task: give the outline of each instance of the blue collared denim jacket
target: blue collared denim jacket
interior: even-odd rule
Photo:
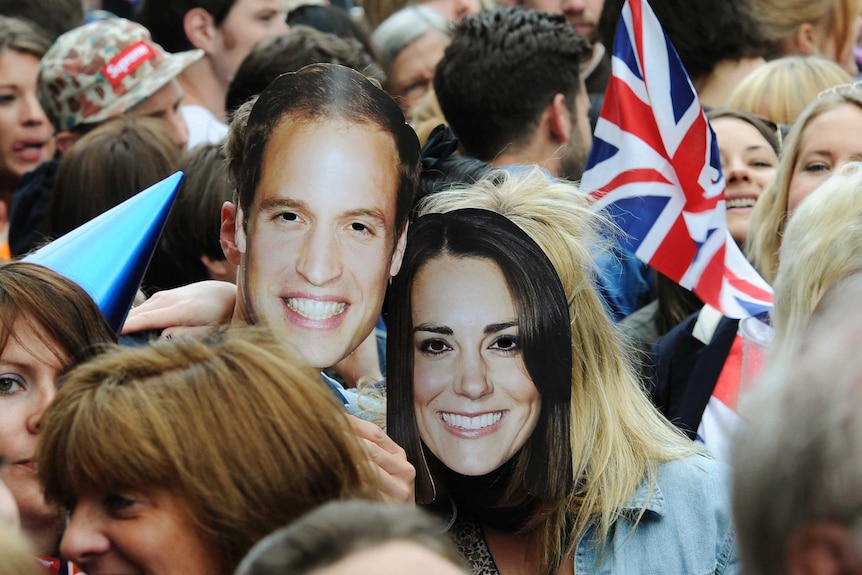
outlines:
[[[641,485],[628,502],[629,519],[621,518],[614,526],[600,558],[589,529],[576,548],[575,574],[703,575],[710,574],[732,575],[740,571],[730,509],[730,472],[728,467],[703,455],[698,455],[687,459],[665,463],[660,468],[656,483],[650,491],[648,484]],[[645,512],[633,532],[633,520],[645,505]]]
[[[642,484],[627,502],[625,517],[618,519],[612,529],[601,553],[594,540],[595,528],[588,529],[576,547],[575,575],[699,575],[716,574],[733,575],[739,572],[734,532],[730,515],[729,468],[700,454],[690,458],[662,464],[655,485]],[[460,517],[454,520],[450,533],[460,551],[468,560],[474,573],[478,575],[495,575],[499,573],[485,542],[481,527],[470,517]],[[644,513],[633,531],[634,520],[643,509]]]

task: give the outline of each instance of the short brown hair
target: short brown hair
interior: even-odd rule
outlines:
[[[318,63],[330,63],[343,65],[356,70],[381,84],[385,84],[385,74],[370,52],[365,49],[359,40],[349,37],[342,37],[304,25],[292,26],[287,34],[261,40],[243,61],[230,83],[226,99],[228,114],[232,113],[249,98],[260,93],[277,77],[283,73],[294,72],[309,64]]]
[[[395,161],[398,174],[398,185],[395,216],[396,230],[395,238],[399,237],[407,222],[418,183],[420,166],[420,150],[418,138],[406,121],[401,110],[391,97],[361,73],[347,67],[333,64],[311,64],[294,73],[286,73],[273,80],[257,99],[248,101],[235,112],[226,144],[226,150],[229,172],[238,193],[238,205],[244,209],[245,223],[247,222],[261,176],[264,153],[274,131],[284,121],[295,120],[312,123],[337,120],[374,126],[390,135],[396,152]]]
[[[145,276],[144,290],[148,292],[174,288],[198,281],[211,279],[209,270],[202,260],[204,255],[214,262],[226,260],[219,240],[222,205],[233,198],[233,189],[229,181],[223,146],[219,143],[202,143],[187,152],[180,161],[179,168],[185,175],[164,228],[159,244]]]
[[[283,348],[262,328],[245,328],[218,332],[203,339],[186,338],[159,341],[145,347],[115,349],[72,371],[42,420],[39,466],[47,500],[73,503],[81,492],[131,488],[167,487],[185,502],[201,536],[219,550],[222,569],[229,573],[257,540],[321,504],[334,499],[381,499],[378,484],[340,406],[326,386],[320,385],[319,374],[288,358]]]
[[[467,572],[465,561],[445,532],[443,524],[434,516],[415,505],[376,503],[361,501],[339,501],[326,504],[311,512],[295,523],[273,533],[252,549],[237,570],[236,575],[307,575],[328,567],[356,553],[395,541],[414,543]]]
[[[44,344],[52,350],[65,369],[87,360],[101,351],[103,346],[116,341],[116,336],[96,304],[84,290],[74,282],[47,268],[36,264],[23,262],[13,262],[0,266],[0,351],[5,347],[9,337],[15,338],[14,324],[18,318],[28,322]]]
[[[106,121],[82,137],[61,160],[54,184],[43,230],[48,239],[56,238],[78,227],[172,174],[177,168],[182,150],[173,142],[163,120],[151,117],[121,116]]]

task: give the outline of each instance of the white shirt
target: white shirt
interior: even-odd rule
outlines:
[[[189,132],[189,140],[186,148],[191,149],[200,144],[205,143],[219,143],[224,139],[228,132],[228,125],[221,121],[209,110],[203,106],[195,105],[184,105],[179,108],[187,124]]]

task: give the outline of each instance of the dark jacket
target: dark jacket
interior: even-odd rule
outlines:
[[[739,320],[723,317],[719,321],[709,343],[705,344],[692,334],[700,312],[697,312],[655,342],[653,349],[655,370],[651,396],[654,403],[670,421],[693,439],[698,428],[705,409],[713,392],[737,333]]]
[[[34,170],[21,178],[18,190],[14,193],[10,218],[9,242],[12,255],[16,257],[23,255],[48,241],[41,232],[42,226],[48,210],[52,190],[59,165],[59,160],[50,160],[40,165]]]

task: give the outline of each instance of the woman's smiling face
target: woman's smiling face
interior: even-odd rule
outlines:
[[[845,164],[852,161],[862,161],[862,140],[859,136],[862,132],[862,108],[853,104],[845,103],[824,112],[812,120],[805,126],[789,186],[787,208],[791,214],[811,192]]]
[[[464,475],[481,476],[498,469],[524,445],[536,426],[540,411],[540,396],[524,365],[520,343],[517,312],[506,281],[499,267],[493,261],[473,257],[461,258],[442,256],[430,261],[421,268],[413,282],[412,315],[414,346],[414,406],[420,437],[432,453],[451,470]]]
[[[747,234],[749,221],[755,204],[762,191],[773,179],[777,171],[778,157],[766,138],[750,123],[734,117],[721,117],[710,121],[716,136],[720,154],[722,169],[726,184],[727,225],[735,241],[741,245],[745,240]]]

